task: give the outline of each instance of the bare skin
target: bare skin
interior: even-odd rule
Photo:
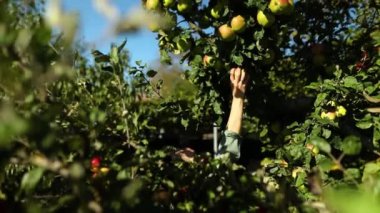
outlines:
[[[232,68],[230,71],[230,79],[232,94],[232,100],[231,109],[227,125],[227,130],[233,132],[240,134],[242,123],[243,114],[244,100],[247,84],[249,80],[249,76],[246,73],[244,69],[238,68]],[[186,147],[188,148],[180,149],[174,154],[184,161],[189,163],[194,161],[194,157],[195,153],[193,149]]]
[[[227,130],[240,134],[242,123],[243,114],[244,100],[247,85],[249,78],[244,69],[238,68],[232,68],[230,71],[230,77],[232,93],[232,100],[231,109],[227,125]]]

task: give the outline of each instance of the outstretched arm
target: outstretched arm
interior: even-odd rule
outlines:
[[[232,102],[231,109],[227,125],[227,130],[239,134],[241,130],[243,113],[244,99],[246,88],[247,83],[249,79],[249,77],[246,73],[244,69],[238,68],[232,68],[230,72],[230,77],[232,92]]]
[[[244,69],[238,68],[233,68],[230,72],[230,77],[232,93],[232,102],[231,109],[227,125],[227,130],[223,133],[222,138],[218,147],[218,155],[229,154],[230,160],[235,161],[240,158],[240,136],[239,136],[242,124],[243,110],[245,92],[248,81],[248,75],[246,74]]]

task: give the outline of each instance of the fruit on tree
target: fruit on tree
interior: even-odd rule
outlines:
[[[336,111],[336,116],[338,117],[342,117],[346,115],[347,111],[345,108],[346,107],[341,106],[337,106]]]
[[[322,111],[321,116],[322,119],[335,120],[336,116],[336,113],[334,112],[323,112]]]
[[[266,28],[271,26],[274,22],[275,21],[275,17],[270,13],[259,10],[257,14],[257,20],[258,24]]]
[[[159,9],[160,4],[159,0],[147,0],[145,4],[145,8],[148,10],[155,10]]]
[[[203,65],[206,66],[210,66],[213,62],[214,58],[213,57],[208,55],[204,55],[203,60]]]
[[[174,0],[163,0],[163,6],[169,8],[174,6],[175,2]]]
[[[219,34],[224,41],[231,41],[235,39],[236,35],[234,31],[233,31],[231,27],[230,27],[226,24],[221,25],[218,29],[219,33]]]
[[[192,0],[178,0],[177,9],[180,13],[186,13],[191,11],[192,7]]]
[[[231,26],[232,30],[238,33],[243,32],[245,30],[246,26],[246,22],[244,17],[240,15],[233,17],[231,21]]]
[[[312,152],[314,156],[315,155],[318,155],[319,153],[319,148],[316,146],[310,143],[308,143],[307,145],[306,143],[306,148]]]
[[[100,166],[101,162],[101,158],[98,156],[94,156],[93,158],[92,156],[91,163],[91,167],[94,168],[98,168]]]
[[[191,45],[191,41],[190,39],[186,39],[182,38],[180,39],[176,42],[176,44],[177,50],[181,53],[186,51],[190,49]]]
[[[160,29],[160,24],[156,22],[152,22],[148,23],[148,26],[147,26],[150,31],[154,32],[158,32]]]
[[[216,19],[220,18],[223,14],[224,10],[224,5],[221,3],[219,3],[213,7],[210,12],[211,16]]]
[[[102,174],[106,174],[111,170],[107,167],[102,167],[101,169],[100,167],[100,171]]]
[[[283,15],[283,14],[287,15],[292,13],[294,9],[294,4],[293,0],[271,0],[269,4],[269,8],[273,14],[278,15]]]

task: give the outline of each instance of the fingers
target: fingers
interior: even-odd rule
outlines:
[[[235,80],[234,83],[236,84],[240,82],[241,76],[241,69],[239,68],[235,68],[234,75],[235,78],[233,79]]]
[[[230,79],[231,83],[233,83],[235,79],[235,75],[234,77],[235,73],[235,68],[232,68],[230,71]]]
[[[246,74],[244,69],[241,69],[241,74],[240,81],[238,82],[243,83],[244,82]]]

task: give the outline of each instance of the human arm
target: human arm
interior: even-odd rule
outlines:
[[[244,101],[244,99],[246,88],[249,78],[244,69],[238,68],[233,68],[230,72],[230,77],[232,93],[232,99],[231,108],[226,131],[224,131],[218,148],[218,155],[229,153],[232,160],[237,160],[240,156],[240,133],[242,124]]]
[[[233,68],[230,72],[230,77],[232,92],[232,100],[231,109],[227,125],[227,130],[235,133],[240,134],[242,123],[243,111],[244,103],[244,99],[246,88],[247,83],[249,78],[244,69],[238,68]]]

